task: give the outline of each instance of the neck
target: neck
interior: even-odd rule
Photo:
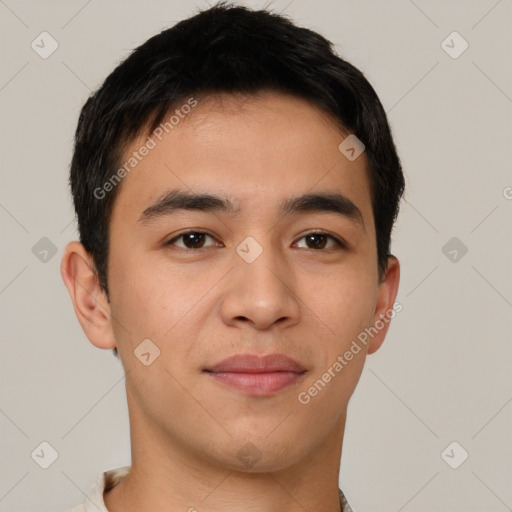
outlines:
[[[265,466],[257,463],[251,468],[237,462],[223,460],[223,454],[215,453],[215,447],[207,455],[203,451],[195,452],[168,433],[150,426],[141,420],[142,415],[130,413],[132,460],[130,472],[122,481],[104,494],[105,505],[110,512],[133,512],[143,510],[151,510],[155,512],[173,512],[179,510],[191,512],[237,512],[242,508],[248,512],[302,512],[306,510],[340,511],[339,487],[339,473],[346,413],[333,427],[327,439],[323,439],[321,444],[291,463],[277,463],[275,458]]]

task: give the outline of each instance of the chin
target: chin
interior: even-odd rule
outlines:
[[[299,444],[298,440],[294,440],[294,436],[287,436],[286,438],[275,436],[271,439],[268,438],[269,434],[275,426],[266,431],[263,436],[245,436],[243,441],[232,441],[229,451],[233,453],[235,459],[230,459],[228,463],[232,470],[251,473],[261,473],[278,471],[283,470],[288,468],[300,460],[302,452],[296,450]]]

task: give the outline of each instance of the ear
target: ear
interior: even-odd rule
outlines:
[[[401,310],[401,306],[394,306],[399,284],[400,276],[400,265],[398,259],[391,255],[388,258],[387,270],[379,286],[376,306],[372,321],[372,325],[369,329],[373,335],[368,344],[368,354],[372,354],[378,350],[384,341],[386,335],[392,318],[395,316],[396,312]]]
[[[108,349],[114,349],[116,345],[112,327],[110,305],[106,295],[101,288],[97,277],[94,271],[95,266],[92,258],[81,243],[75,241],[68,244],[65,249],[61,264],[61,274],[70,295],[76,315],[85,334],[92,344],[99,348]]]

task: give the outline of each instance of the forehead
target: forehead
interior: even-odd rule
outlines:
[[[116,199],[112,218],[121,215],[127,220],[141,213],[168,190],[180,189],[190,192],[210,193],[232,198],[241,213],[246,209],[263,208],[270,211],[273,205],[282,204],[284,200],[318,190],[342,193],[358,206],[367,225],[372,219],[369,176],[365,153],[351,162],[337,148],[347,135],[330,115],[311,103],[293,96],[272,92],[263,92],[255,95],[233,95],[225,94],[196,99],[197,103],[193,109],[185,109],[159,140],[153,133],[154,146],[123,179]],[[147,142],[147,134],[129,143],[123,158],[125,162]]]

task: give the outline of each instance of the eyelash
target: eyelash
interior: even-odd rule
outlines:
[[[317,230],[305,234],[298,240],[301,240],[308,236],[315,235],[323,235],[335,242],[336,247],[331,247],[327,249],[322,249],[306,248],[318,252],[327,251],[330,249],[337,249],[348,250],[348,245],[344,241],[337,237],[327,232],[321,230]],[[209,233],[204,231],[193,230],[189,230],[179,234],[171,239],[165,243],[165,246],[172,246],[174,242],[178,240],[188,234],[195,234],[206,235],[215,240],[215,237]],[[199,251],[203,249],[207,249],[208,247],[193,248],[183,247],[178,248],[189,251]]]

